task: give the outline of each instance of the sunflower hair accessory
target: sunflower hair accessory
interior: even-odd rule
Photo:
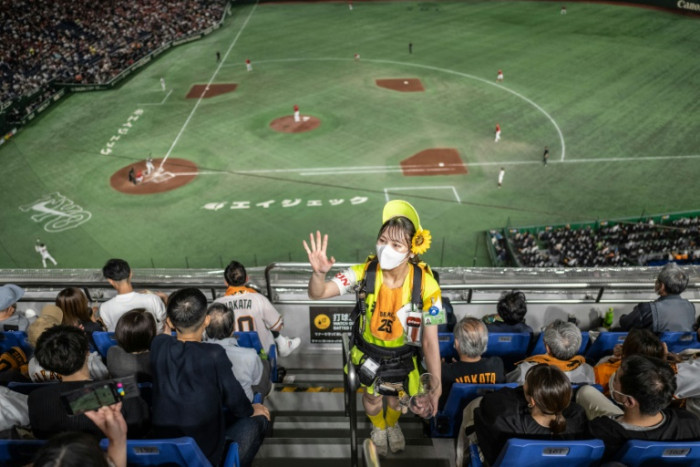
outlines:
[[[420,255],[424,253],[430,248],[432,239],[431,235],[429,230],[419,229],[413,237],[412,240],[411,252],[417,255]]]

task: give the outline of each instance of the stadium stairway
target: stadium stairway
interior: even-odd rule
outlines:
[[[270,410],[273,417],[271,428],[254,462],[254,467],[269,467],[283,465],[287,467],[346,467],[350,465],[350,428],[349,419],[344,413],[343,377],[339,368],[340,356],[337,352],[320,354],[305,354],[286,358],[282,364],[286,369],[287,383],[277,384],[264,403]],[[425,433],[424,422],[416,416],[406,415],[401,418],[400,422],[406,441],[406,451],[380,459],[382,467],[399,467],[425,466],[448,467],[455,464],[449,460],[454,454],[454,439],[431,439]],[[358,454],[362,465],[362,442],[369,437],[371,427],[362,407],[361,397],[358,393],[356,400],[358,411]]]

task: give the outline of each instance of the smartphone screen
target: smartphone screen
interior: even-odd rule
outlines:
[[[76,415],[81,414],[87,411],[96,410],[103,406],[111,405],[117,403],[119,400],[114,390],[114,385],[111,381],[98,384],[91,385],[62,394],[61,398],[65,407],[69,414]]]

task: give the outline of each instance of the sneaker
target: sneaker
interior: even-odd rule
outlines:
[[[396,453],[405,449],[405,439],[400,427],[397,423],[394,427],[388,427],[386,431],[387,433],[388,443],[392,453]]]
[[[375,445],[376,446],[377,454],[382,456],[386,456],[388,452],[387,435],[387,430],[383,430],[376,427],[373,427],[370,438]]]
[[[295,338],[291,339],[281,335],[274,339],[277,346],[277,352],[280,357],[285,357],[290,355],[295,349],[299,347],[301,342],[300,338]]]

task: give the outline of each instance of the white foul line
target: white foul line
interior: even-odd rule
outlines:
[[[256,9],[258,5],[258,0],[256,0],[255,4],[248,16],[225,53],[221,61],[214,72],[189,115],[166,154],[158,167],[161,169],[173,150],[191,119],[202,101],[206,92],[220,70],[223,64],[245,28]]]
[[[451,189],[456,199],[457,203],[461,204],[461,200],[454,186],[408,186],[406,187],[390,187],[384,188],[385,198],[386,202],[390,202],[389,193],[391,191],[414,190],[424,190],[447,189]]]
[[[173,91],[172,88],[163,99],[160,103],[137,103],[138,106],[152,106],[163,105]]]

